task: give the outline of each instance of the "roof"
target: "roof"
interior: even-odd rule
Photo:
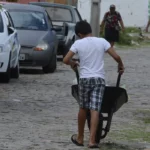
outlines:
[[[57,3],[45,2],[29,2],[29,4],[33,4],[42,6],[46,6],[59,7],[70,9],[75,8],[74,6],[62,4]]]
[[[11,3],[6,3],[8,4],[3,4],[3,7],[8,10],[23,10],[34,11],[45,12],[45,9],[43,7],[32,5],[25,4],[21,4],[15,3],[17,4]]]

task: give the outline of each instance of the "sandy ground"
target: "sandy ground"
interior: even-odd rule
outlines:
[[[70,140],[71,135],[77,132],[77,118],[78,106],[75,100],[71,95],[71,84],[75,77],[75,75],[71,69],[59,62],[57,71],[53,74],[43,74],[41,70],[29,69],[31,70],[23,69],[21,71],[21,75],[19,80],[13,80],[8,84],[0,84],[0,150],[67,150],[88,149],[86,148],[79,148],[72,144]],[[150,148],[150,126],[149,122],[150,112],[150,91],[149,93],[150,85],[150,48],[143,48],[145,49],[123,50],[121,51],[117,50],[122,57],[125,64],[126,70],[122,78],[121,84],[127,89],[129,96],[129,102],[126,104],[114,115],[112,123],[111,130],[106,139],[102,140],[101,147],[102,150],[125,150]],[[113,59],[106,55],[105,63],[107,84],[111,85],[115,85],[117,74],[117,67]],[[88,141],[88,131],[86,127],[85,136],[85,146]]]

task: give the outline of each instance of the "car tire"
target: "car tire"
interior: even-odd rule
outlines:
[[[19,78],[19,73],[20,75],[19,68],[19,60],[16,67],[11,69],[11,77],[17,79]]]
[[[9,83],[10,79],[11,75],[10,77],[11,72],[10,67],[10,60],[8,66],[6,73],[2,73],[0,76],[0,81],[3,83]]]
[[[52,59],[49,63],[49,64],[43,67],[43,72],[46,73],[51,73],[55,72],[55,71],[57,67],[57,55],[55,55],[57,54],[53,55]]]

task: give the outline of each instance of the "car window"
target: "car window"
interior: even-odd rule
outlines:
[[[47,22],[46,22],[44,14],[40,12],[30,11],[25,11],[19,10],[21,11],[16,10],[18,11],[12,10],[14,11],[10,11],[10,15],[13,21],[14,26],[16,29],[31,30],[46,30],[48,29]]]
[[[2,17],[0,12],[0,31],[1,33],[4,32],[4,27]]]
[[[48,21],[51,27],[53,27],[53,25],[49,15],[48,15],[47,11],[45,11],[48,19]]]
[[[13,23],[11,18],[8,12],[5,12],[5,14],[7,17],[9,22],[9,26],[12,27],[13,27]]]
[[[56,7],[47,7],[45,6],[46,11],[47,11],[50,16],[52,20],[53,21],[57,21],[68,22],[72,22],[73,20],[72,19],[72,15],[70,10],[68,9]]]
[[[75,7],[75,11],[73,12],[75,12],[75,16],[76,22],[81,21],[81,18],[76,8]]]

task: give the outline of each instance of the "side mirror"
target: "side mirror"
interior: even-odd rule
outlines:
[[[14,33],[14,29],[13,28],[8,26],[8,33],[9,35]]]
[[[62,31],[62,28],[60,27],[54,27],[50,29],[53,30],[57,32]]]

